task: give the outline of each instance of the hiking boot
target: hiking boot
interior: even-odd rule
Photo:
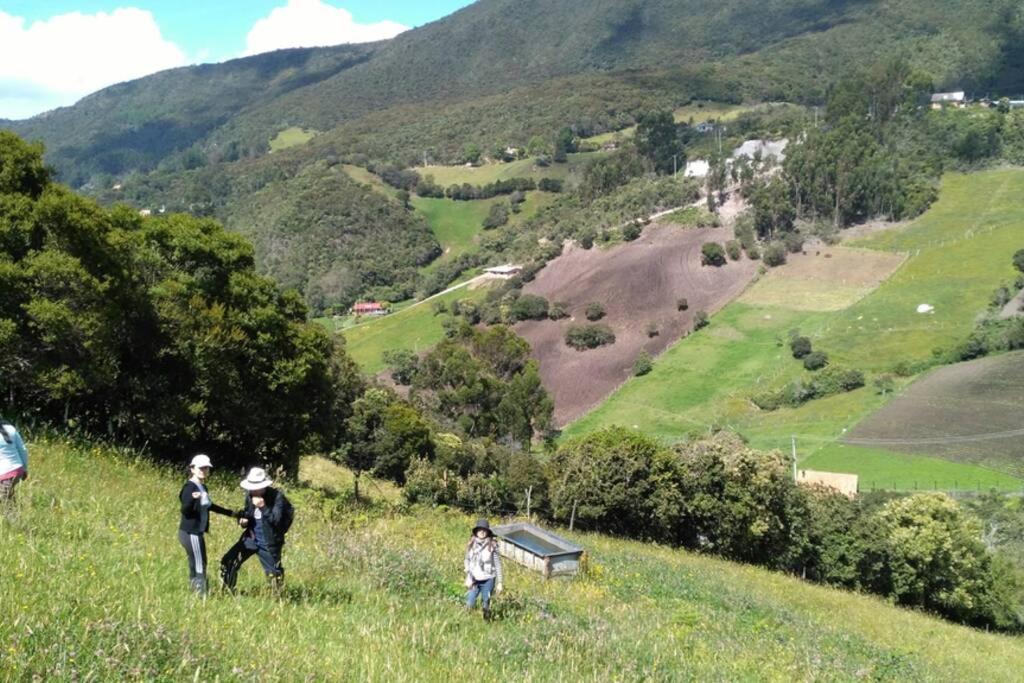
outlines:
[[[492,617],[492,613],[490,607],[484,607],[482,611],[483,611],[483,617],[484,621],[491,621]]]

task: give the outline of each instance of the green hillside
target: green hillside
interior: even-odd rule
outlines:
[[[808,585],[796,579],[666,548],[586,534],[568,535],[588,550],[588,571],[580,579],[546,581],[513,565],[506,569],[506,593],[496,601],[496,620],[489,624],[461,610],[461,553],[472,518],[452,511],[352,506],[311,489],[285,485],[299,512],[283,556],[288,580],[280,601],[265,594],[259,569],[251,563],[242,570],[237,597],[214,594],[200,603],[188,593],[185,557],[173,538],[181,475],[96,447],[73,447],[57,441],[33,441],[33,477],[20,488],[20,510],[16,521],[0,523],[0,591],[15,601],[0,627],[0,679],[37,677],[46,680],[463,680],[479,676],[516,680],[747,680],[1012,681],[1024,665],[1021,639],[987,634],[890,606],[881,600]],[[215,516],[207,542],[213,563],[235,538],[228,520]],[[210,490],[215,501],[233,506],[242,501],[234,476],[218,473]],[[304,472],[321,477],[326,468],[320,460]]]
[[[875,392],[869,378],[894,371],[898,365],[925,367],[934,361],[933,349],[948,350],[966,339],[974,328],[976,316],[986,309],[993,290],[1014,277],[1010,257],[1020,246],[1024,211],[1015,199],[1024,189],[1024,173],[1016,168],[963,175],[946,175],[939,200],[931,210],[905,229],[882,232],[854,243],[873,250],[908,253],[908,259],[888,280],[862,299],[835,310],[799,310],[817,300],[815,290],[832,293],[832,283],[788,283],[785,297],[776,299],[771,277],[755,285],[749,293],[714,317],[710,327],[678,343],[657,360],[650,375],[629,381],[603,405],[565,430],[570,436],[613,424],[631,426],[666,439],[675,439],[713,424],[738,429],[755,447],[789,449],[791,436],[797,436],[801,466],[858,473],[864,488],[1020,488],[1021,481],[999,471],[924,457],[844,446],[838,440],[842,433],[889,400]],[[828,353],[834,364],[861,370],[869,376],[868,386],[857,391],[771,412],[760,411],[749,401],[752,396],[806,374],[784,344],[794,328],[812,339],[815,347]],[[914,312],[922,302],[936,307],[933,316]]]

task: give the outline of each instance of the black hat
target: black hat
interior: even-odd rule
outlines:
[[[475,535],[478,530],[482,529],[487,531],[489,536],[493,536],[494,535],[489,525],[488,520],[484,518],[481,518],[477,520],[476,524],[473,528],[472,533]]]

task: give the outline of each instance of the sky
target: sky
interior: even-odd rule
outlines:
[[[405,30],[439,19],[471,3],[473,0],[0,0],[0,119],[20,119],[75,102],[81,97],[107,86],[166,69],[192,64],[214,62],[285,48],[373,41],[392,37]]]

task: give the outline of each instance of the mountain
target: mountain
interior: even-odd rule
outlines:
[[[216,64],[175,69],[102,90],[73,105],[26,120],[1,124],[30,139],[42,139],[60,180],[106,202],[128,201],[140,208],[162,207],[212,215],[255,240],[260,268],[301,287],[312,304],[308,285],[333,273],[331,291],[346,291],[338,305],[361,293],[411,292],[416,268],[437,249],[420,223],[394,200],[383,200],[334,175],[328,212],[305,219],[310,205],[296,207],[304,179],[325,178],[323,168],[339,160],[362,166],[462,163],[467,145],[476,145],[488,156],[507,146],[523,147],[538,137],[551,144],[557,131],[568,125],[581,138],[631,126],[644,111],[677,107],[693,101],[822,103],[830,87],[845,74],[901,53],[940,87],[1011,91],[1021,86],[1023,21],[1014,0],[600,0],[481,0],[445,18],[375,44],[287,50]],[[356,254],[381,254],[380,244],[404,245],[371,273],[351,266]],[[288,238],[275,234],[285,221]],[[255,208],[272,207],[270,218]],[[311,241],[334,246],[310,248]]]

